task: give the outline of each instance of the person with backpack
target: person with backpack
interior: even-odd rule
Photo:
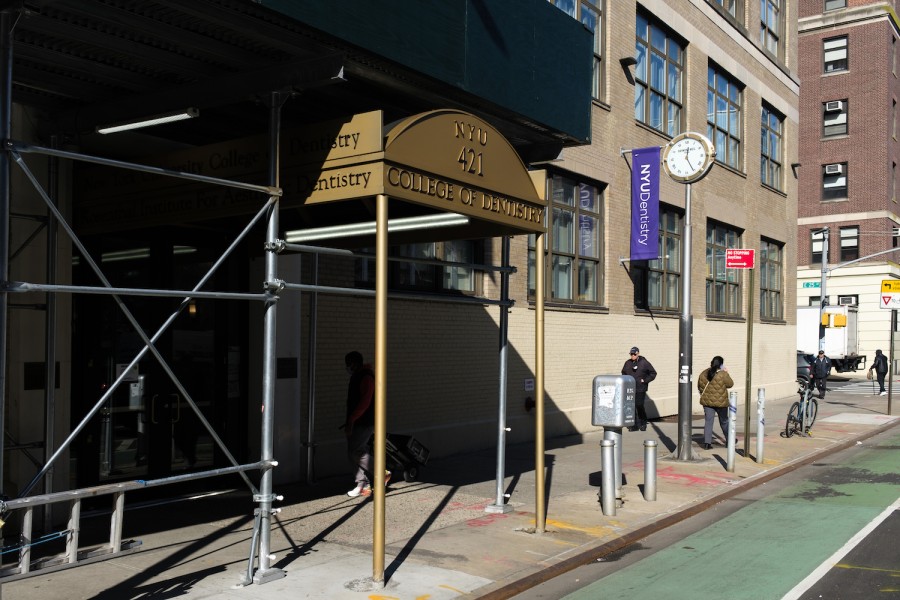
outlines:
[[[710,363],[710,367],[701,372],[697,381],[697,389],[701,393],[700,402],[704,410],[704,435],[702,447],[707,450],[712,449],[712,432],[714,420],[718,417],[719,424],[723,433],[724,439],[728,440],[728,414],[729,406],[728,389],[734,386],[734,382],[724,366],[724,359],[720,356],[715,356]]]

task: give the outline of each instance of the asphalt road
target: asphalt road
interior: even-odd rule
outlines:
[[[900,550],[896,547],[900,526],[900,429],[894,428],[860,444],[739,495],[673,527],[668,528],[599,561],[586,565],[519,595],[516,599],[602,600],[606,598],[693,600],[700,598],[727,598],[735,600],[820,599],[856,600],[900,597]]]

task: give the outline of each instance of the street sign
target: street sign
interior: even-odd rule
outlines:
[[[810,281],[808,282],[803,282],[802,288],[820,288],[822,282],[818,281]]]
[[[883,309],[893,310],[900,309],[900,280],[882,280],[881,285],[881,292],[879,297],[880,301],[880,308]]]
[[[755,249],[726,249],[726,268],[735,268],[739,269],[746,268],[753,268],[755,261]]]

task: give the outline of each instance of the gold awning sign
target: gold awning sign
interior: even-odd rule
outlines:
[[[381,110],[355,115],[346,120],[332,121],[283,132],[281,164],[282,207],[318,204],[373,197],[379,194],[529,232],[544,232],[543,176],[529,172],[505,136],[476,116],[460,111],[447,109],[418,114],[395,124],[385,136]],[[89,171],[81,176],[87,187],[79,201],[79,219],[88,229],[100,230],[113,226],[160,223],[170,220],[187,221],[249,212],[263,200],[250,192],[208,186],[165,178],[130,173],[123,179],[105,178]],[[171,154],[149,163],[237,180],[262,182],[268,161],[264,135]]]

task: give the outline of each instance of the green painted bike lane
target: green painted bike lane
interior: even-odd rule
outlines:
[[[677,543],[567,596],[565,600],[629,599],[666,600],[718,598],[733,600],[776,600],[782,597],[845,544],[860,530],[900,497],[900,436],[899,432],[882,438],[879,444],[855,449],[857,454],[840,465],[823,467],[805,482],[791,486],[772,496],[756,501]]]

